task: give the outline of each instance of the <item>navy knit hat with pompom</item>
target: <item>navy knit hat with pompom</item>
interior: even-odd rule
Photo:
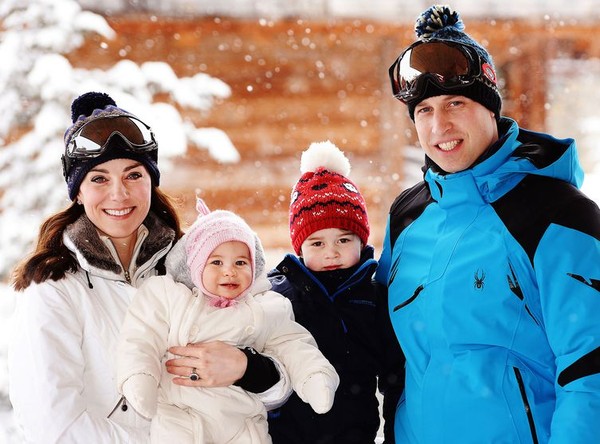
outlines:
[[[144,165],[151,177],[154,186],[158,186],[160,177],[157,161],[157,151],[151,152],[138,152],[122,148],[119,143],[119,137],[111,140],[107,149],[98,157],[86,159],[70,159],[72,165],[67,173],[63,160],[63,164],[65,179],[67,183],[69,198],[75,200],[79,191],[81,183],[88,172],[93,168],[98,165],[111,160],[124,158],[137,161]],[[73,123],[66,131],[64,137],[65,147],[67,147],[74,133],[84,125],[90,121],[105,117],[114,117],[118,116],[135,117],[134,115],[118,107],[113,99],[107,93],[89,92],[78,96],[73,102],[71,108],[71,118]],[[117,123],[114,131],[118,131]]]
[[[465,26],[458,13],[446,5],[434,5],[429,8],[418,17],[415,26],[415,32],[419,40],[429,42],[439,41],[465,45],[473,48],[484,61],[488,65],[478,80],[472,84],[459,89],[452,93],[467,97],[481,104],[494,113],[497,121],[500,117],[502,100],[496,84],[496,77],[494,64],[491,56],[483,47],[464,32]],[[449,94],[441,88],[431,82],[425,82],[425,92],[417,99],[407,102],[410,117],[414,122],[414,109],[421,101],[429,97]]]

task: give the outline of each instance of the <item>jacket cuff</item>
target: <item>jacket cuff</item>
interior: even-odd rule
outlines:
[[[260,393],[266,391],[280,381],[280,375],[273,361],[269,358],[259,353],[251,347],[247,347],[240,350],[247,356],[247,367],[243,377],[233,384],[247,391],[254,393]]]

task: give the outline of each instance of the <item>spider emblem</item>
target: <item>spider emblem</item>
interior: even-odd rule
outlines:
[[[484,288],[485,272],[482,270],[477,270],[474,274],[474,288],[478,290],[482,290]]]

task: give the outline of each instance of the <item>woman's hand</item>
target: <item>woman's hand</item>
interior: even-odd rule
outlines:
[[[169,352],[179,356],[166,362],[167,371],[176,376],[172,381],[178,385],[197,387],[223,387],[232,385],[242,377],[246,371],[247,365],[247,357],[241,350],[234,346],[218,341],[212,342],[189,344],[185,346],[170,347]],[[195,381],[189,379],[193,371],[200,377]]]

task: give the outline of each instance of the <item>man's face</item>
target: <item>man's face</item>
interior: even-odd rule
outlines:
[[[419,103],[415,108],[415,125],[420,143],[427,156],[433,160],[441,169],[449,173],[453,173],[468,169],[485,150],[498,139],[497,123],[492,112],[479,103],[463,96],[442,95],[428,98]]]

